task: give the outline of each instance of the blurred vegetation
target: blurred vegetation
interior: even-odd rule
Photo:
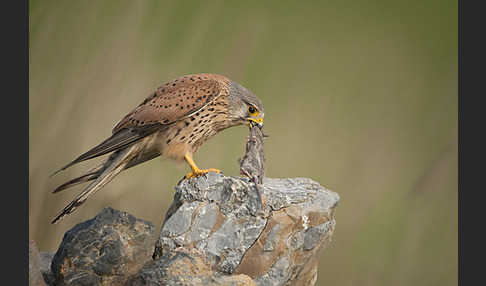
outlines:
[[[29,180],[30,238],[36,240],[41,251],[55,251],[62,239],[63,233],[78,223],[94,216],[105,206],[111,206],[152,222],[159,227],[173,196],[173,187],[187,171],[187,166],[177,166],[170,161],[157,159],[124,172],[76,212],[56,225],[50,225],[50,219],[79,192],[80,188],[54,195],[50,193],[56,186],[96,164],[89,161],[49,179],[52,172],[109,136],[113,125],[158,86],[180,75],[203,72],[223,74],[247,87],[263,100],[265,107],[265,118],[267,173],[268,177],[310,177],[342,196],[336,212],[337,225],[332,244],[321,255],[318,285],[457,285],[457,104],[458,36],[457,1],[384,1],[214,1],[66,1],[30,0],[30,29]],[[225,130],[202,147],[195,157],[200,166],[222,168],[227,175],[238,175],[237,159],[243,155],[247,132],[245,126]]]

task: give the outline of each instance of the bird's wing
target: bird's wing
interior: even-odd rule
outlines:
[[[107,139],[102,142],[88,151],[82,154],[74,160],[60,169],[55,172],[50,176],[52,176],[80,162],[90,159],[115,151],[122,149],[135,143],[141,139],[157,131],[162,130],[168,126],[156,123],[148,125],[127,127],[120,130],[115,133]]]
[[[116,124],[113,130],[113,134],[124,128],[135,126],[137,127],[149,124],[158,123],[166,125],[190,116],[199,111],[209,104],[221,94],[222,89],[222,85],[219,80],[203,75],[190,75],[178,78],[160,87],[150,96],[146,98],[143,102]]]

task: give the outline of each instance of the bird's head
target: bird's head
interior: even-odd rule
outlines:
[[[264,116],[264,112],[263,105],[259,98],[257,97],[250,91],[236,82],[231,82],[229,100],[229,105],[230,115],[235,123],[236,124],[248,124],[252,127],[257,126],[261,129],[263,126]]]

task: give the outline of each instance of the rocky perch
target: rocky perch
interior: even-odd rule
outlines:
[[[316,182],[307,178],[280,179],[264,178],[261,172],[245,163],[246,155],[240,167],[248,177],[228,177],[221,174],[212,173],[196,178],[181,181],[175,188],[174,200],[165,217],[159,236],[155,237],[153,224],[134,217],[128,213],[106,208],[94,218],[77,225],[66,233],[56,254],[37,252],[32,248],[30,273],[31,281],[38,281],[40,271],[47,285],[314,285],[317,278],[317,268],[320,252],[330,241],[335,227],[334,210],[340,198],[337,194],[324,188]],[[248,140],[247,155],[252,153],[251,147],[256,141]],[[262,155],[257,161],[263,171],[264,160]]]

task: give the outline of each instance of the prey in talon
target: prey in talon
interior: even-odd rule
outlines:
[[[220,170],[212,168],[200,169],[194,161],[193,156],[202,145],[206,141],[221,131],[227,128],[240,125],[248,125],[252,127],[263,128],[264,111],[262,102],[248,89],[224,76],[215,74],[192,74],[177,78],[159,87],[139,105],[121,119],[114,127],[109,137],[59,170],[55,174],[75,164],[104,155],[110,154],[106,160],[88,172],[61,185],[52,192],[58,192],[79,184],[90,182],[78,196],[69,204],[53,219],[52,223],[55,223],[78,208],[93,194],[111,181],[122,171],[160,156],[187,163],[192,171],[184,177],[188,179],[196,177],[212,172],[220,173]]]

